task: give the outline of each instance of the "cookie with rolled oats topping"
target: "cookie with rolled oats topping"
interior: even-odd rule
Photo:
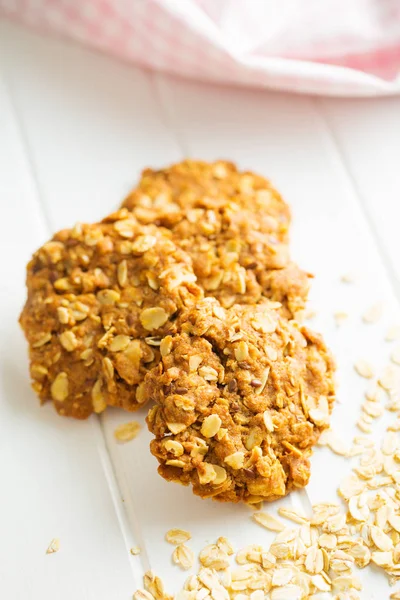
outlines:
[[[216,299],[207,298],[180,314],[178,334],[165,336],[160,344],[161,362],[145,375],[144,394],[156,403],[147,416],[148,427],[155,437],[151,444],[151,450],[160,463],[159,472],[165,479],[192,486],[195,494],[224,501],[256,503],[284,496],[293,489],[306,486],[310,473],[309,455],[320,434],[328,425],[334,398],[334,363],[321,337],[295,322],[282,318],[276,303],[266,300],[257,306],[237,305],[225,310]]]
[[[122,209],[97,224],[78,225],[73,229],[61,231],[35,253],[27,268],[28,298],[20,318],[20,322],[30,346],[30,370],[34,389],[42,401],[52,400],[59,414],[85,419],[93,412],[102,412],[107,405],[119,406],[130,411],[135,410],[145,399],[140,385],[147,370],[158,362],[160,339],[176,332],[176,318],[182,309],[199,301],[204,296],[197,285],[189,256],[175,245],[168,230],[152,225],[141,225],[127,209]]]
[[[171,230],[176,244],[189,253],[192,258],[194,271],[207,296],[216,297],[225,308],[237,303],[255,304],[265,297],[282,303],[282,313],[291,319],[303,310],[308,294],[310,276],[290,260],[288,245],[289,240],[290,210],[280,195],[265,178],[250,172],[241,172],[231,163],[222,160],[212,163],[190,160],[186,160],[161,170],[145,169],[138,185],[125,200],[123,206],[129,208],[142,223],[155,223]]]

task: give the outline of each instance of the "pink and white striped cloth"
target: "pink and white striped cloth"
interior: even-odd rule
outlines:
[[[400,0],[0,0],[0,13],[40,30],[74,40],[140,66],[199,80],[308,93],[351,96],[374,96],[400,93]]]

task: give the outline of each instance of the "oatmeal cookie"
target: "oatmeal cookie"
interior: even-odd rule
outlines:
[[[288,233],[290,222],[290,210],[279,194],[265,178],[250,172],[240,172],[232,163],[220,161],[214,163],[186,160],[166,169],[155,171],[148,169],[144,171],[138,186],[126,199],[123,205],[133,212],[141,223],[155,223],[172,230],[175,243],[192,256],[194,271],[206,294],[217,298],[225,308],[237,303],[257,304],[264,296],[282,302],[284,314],[290,318],[304,307],[309,287],[309,275],[289,260]]]
[[[327,427],[334,399],[333,361],[320,336],[294,322],[281,318],[276,304],[266,300],[257,306],[237,305],[225,310],[215,299],[207,298],[182,313],[180,320],[180,334],[164,337],[160,346],[162,361],[145,376],[145,395],[156,402],[147,417],[148,427],[155,436],[150,449],[159,461],[159,472],[165,479],[192,486],[195,494],[224,501],[256,503],[273,500],[307,484],[310,473],[309,455],[322,430]]]
[[[92,411],[101,412],[108,405],[119,406],[127,410],[134,410],[145,400],[140,385],[147,370],[158,362],[160,337],[176,332],[176,317],[181,309],[202,299],[202,292],[196,284],[190,258],[172,242],[170,231],[151,225],[141,226],[127,209],[123,209],[98,223],[89,225],[77,225],[74,229],[61,231],[35,253],[27,268],[28,299],[19,320],[30,346],[31,372],[34,388],[42,401],[52,399],[59,414],[85,419]]]

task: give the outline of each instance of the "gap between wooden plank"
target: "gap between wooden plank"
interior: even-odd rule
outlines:
[[[343,150],[341,142],[331,122],[324,109],[322,101],[317,98],[312,98],[316,114],[320,121],[321,125],[327,132],[327,136],[330,140],[333,153],[335,155],[338,168],[347,184],[353,191],[353,195],[357,201],[381,258],[381,260],[385,268],[394,293],[400,305],[400,291],[397,277],[390,258],[387,252],[368,208],[368,204],[365,201],[364,195],[358,182],[350,167],[347,165],[345,152]]]

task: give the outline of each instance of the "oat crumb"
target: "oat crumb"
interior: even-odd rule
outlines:
[[[46,551],[46,554],[50,554],[58,552],[60,548],[60,542],[58,538],[53,538],[50,543]]]
[[[351,284],[355,282],[356,280],[356,276],[354,272],[347,272],[342,275],[341,278],[340,278],[343,283]]]
[[[374,377],[374,372],[373,368],[370,364],[370,363],[363,359],[359,359],[354,365],[354,367],[356,371],[360,376],[365,378],[370,379]]]
[[[142,426],[136,421],[132,421],[127,423],[122,424],[116,428],[114,434],[116,439],[121,442],[127,442],[133,440],[138,434]]]
[[[349,316],[347,312],[343,311],[338,311],[334,312],[334,317],[336,324],[338,327],[345,323],[347,320]]]
[[[365,312],[362,317],[363,322],[367,324],[373,324],[377,322],[381,317],[383,312],[383,306],[380,302],[373,305],[365,311]]]

